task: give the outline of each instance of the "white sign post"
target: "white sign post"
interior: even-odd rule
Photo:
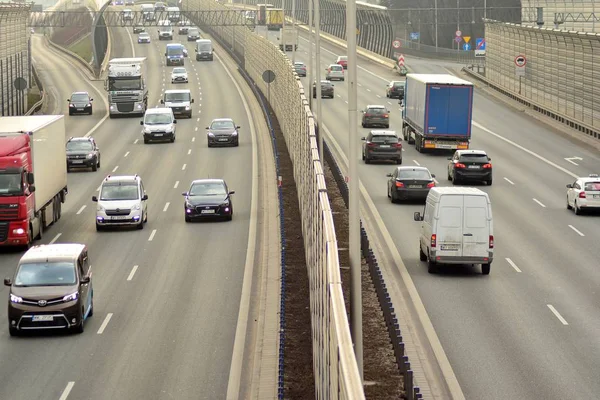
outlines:
[[[526,74],[526,69],[527,60],[525,56],[523,55],[519,55],[514,58],[516,76],[520,77],[519,78],[519,94],[521,94],[522,90],[522,79]]]

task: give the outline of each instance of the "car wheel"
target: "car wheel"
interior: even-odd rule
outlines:
[[[384,127],[387,129],[389,129],[390,125],[388,124]]]
[[[427,260],[427,256],[423,251],[420,244],[419,245],[419,253],[420,261],[425,261]]]
[[[144,144],[148,144],[149,142],[149,140],[145,138],[144,139]]]
[[[364,122],[361,123],[361,124],[364,129],[366,126]]]
[[[491,186],[493,181],[491,180],[493,179],[491,179],[487,181],[487,185],[490,186]]]
[[[92,293],[90,308],[88,315],[88,317],[92,317],[94,313],[94,309],[93,294],[93,290]]]
[[[80,322],[73,328],[72,328],[74,333],[76,333],[80,334],[84,332],[84,320],[83,316],[84,314],[82,309],[79,317]]]
[[[399,200],[397,196],[394,191],[391,191],[391,203],[395,203],[394,204],[399,202]]]
[[[174,134],[170,140],[171,143],[174,143],[176,138]]]
[[[232,217],[234,216],[230,215],[228,216],[226,216],[225,219],[227,221],[232,221]]]
[[[485,263],[487,264],[482,264],[482,274],[485,275],[489,275],[490,273],[491,268],[491,264],[489,263]]]
[[[97,223],[96,224],[96,231],[102,231],[104,227],[100,225]]]
[[[72,116],[73,114],[71,110],[69,110],[69,115]]]
[[[428,273],[433,274],[437,272],[437,263],[434,261],[429,257],[427,257],[428,265]]]
[[[365,160],[365,164],[370,164],[371,162],[371,160],[367,157],[365,157],[364,162]]]
[[[185,216],[185,222],[187,223],[191,222],[191,218],[186,215]]]
[[[387,197],[390,198],[391,198],[390,191],[391,191],[389,186],[387,186]]]
[[[19,331],[18,329],[11,326],[9,326],[9,332],[10,336],[19,336]]]
[[[211,143],[209,142],[208,141],[207,146],[210,147],[208,148],[213,147]]]
[[[447,179],[448,181],[452,181],[452,178],[449,172],[447,172]]]
[[[98,157],[97,168],[99,169],[101,166],[101,159],[102,158]]]
[[[402,158],[400,158],[396,160],[396,164],[401,165],[402,163]]]
[[[575,215],[581,215],[581,210],[578,206],[576,200],[574,203],[573,209],[574,208]]]
[[[139,224],[137,224],[136,228],[139,230],[143,230],[144,228],[144,217],[140,220]]]
[[[97,171],[98,167],[98,166],[97,162],[94,162],[92,166],[92,171],[95,171],[93,172]]]
[[[568,197],[567,195],[567,199],[566,206],[567,210],[571,210],[572,208],[573,207],[569,204]]]

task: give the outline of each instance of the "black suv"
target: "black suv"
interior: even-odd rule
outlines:
[[[450,161],[448,165],[447,178],[455,184],[466,181],[476,181],[485,182],[491,186],[493,181],[491,158],[487,155],[485,151],[479,150],[457,150],[452,158],[448,158]]]
[[[67,170],[78,168],[90,168],[95,171],[100,168],[101,158],[100,151],[94,139],[90,137],[72,137],[66,142]]]
[[[373,160],[392,160],[398,164],[402,164],[402,145],[395,131],[372,130],[366,138],[364,137],[360,139],[364,141],[362,148],[362,158],[367,165]]]
[[[386,97],[389,98],[397,98],[401,100],[404,98],[405,82],[406,81],[392,81],[387,85],[386,92]]]
[[[321,98],[334,98],[334,86],[331,82],[326,80],[322,80],[321,83]],[[312,90],[313,92],[312,97],[316,99],[317,93],[316,83],[313,83]]]
[[[69,115],[78,114],[87,114],[92,115],[93,111],[92,103],[94,99],[90,97],[88,92],[73,92],[70,97],[67,101],[69,104]]]
[[[385,128],[389,128],[389,112],[384,106],[380,105],[368,105],[365,110],[362,111],[363,115],[362,120],[362,128],[381,126]]]

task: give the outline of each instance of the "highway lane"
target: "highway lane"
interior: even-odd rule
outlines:
[[[447,269],[437,276],[430,276],[418,259],[417,244],[419,224],[412,221],[412,212],[423,210],[421,205],[391,205],[385,195],[386,173],[395,168],[390,165],[359,165],[360,176],[397,246],[426,306],[467,398],[564,398],[576,395],[588,397],[599,390],[593,379],[599,372],[598,339],[593,336],[600,324],[594,309],[598,299],[594,289],[600,281],[595,267],[600,260],[595,249],[599,231],[596,217],[575,217],[564,208],[565,184],[573,180],[569,175],[539,158],[553,159],[557,166],[565,165],[557,155],[559,147],[564,153],[590,156],[582,146],[565,139],[546,127],[484,96],[476,94],[475,118],[484,127],[527,148],[535,138],[546,137],[546,146],[531,147],[538,157],[522,150],[475,125],[472,148],[486,149],[494,160],[495,182],[492,187],[479,187],[491,195],[495,218],[496,256],[492,276],[481,279],[478,268]],[[369,104],[385,104],[392,110],[392,128],[400,132],[401,118],[396,101],[385,98],[385,82],[398,77],[384,68],[361,62],[359,72],[359,108]],[[347,84],[335,82],[336,99],[323,101],[324,123],[347,155]],[[446,185],[446,157],[438,155],[419,154],[405,142],[404,165],[425,165],[436,174],[441,185]],[[322,71],[339,52],[324,44]],[[301,41],[297,60],[307,62],[305,41]],[[568,168],[574,173],[587,175],[590,171],[582,164],[580,169],[573,165]],[[429,62],[429,68],[416,72],[437,73],[444,72]],[[547,304],[552,306],[569,325],[563,325]],[[569,225],[586,230],[585,236],[579,236]],[[369,130],[359,128],[359,135],[364,136]],[[520,142],[526,136],[530,142]],[[491,114],[496,120],[487,119]]]
[[[94,271],[95,315],[88,321],[84,335],[9,339],[6,326],[1,329],[0,347],[6,359],[13,361],[0,371],[5,386],[0,391],[0,398],[58,398],[70,382],[75,382],[69,398],[191,398],[223,398],[227,382],[248,239],[251,178],[251,143],[248,118],[233,84],[221,65],[217,61],[196,66],[199,75],[190,74],[191,82],[186,86],[205,93],[229,93],[227,98],[218,97],[205,104],[195,102],[196,119],[178,121],[178,139],[172,144],[142,145],[138,119],[109,119],[95,133],[99,140],[117,148],[105,159],[101,175],[81,173],[82,181],[71,183],[73,174],[69,176],[70,192],[61,221],[47,233],[43,241],[47,244],[56,232],[61,233],[59,242],[78,241],[89,244]],[[95,205],[89,200],[103,176],[116,168],[116,173],[138,173],[143,177],[149,197],[149,222],[143,231],[94,232]],[[232,223],[184,224],[181,194],[192,179],[206,176],[226,178],[235,195],[236,214]],[[232,115],[242,127],[241,146],[236,149],[207,149],[202,130],[214,116]],[[149,57],[150,91],[156,99],[166,72],[161,57],[152,45],[143,50],[135,44],[136,54]],[[115,53],[112,57],[132,55],[127,46],[128,35],[124,29],[112,29]],[[20,253],[2,256],[1,267],[6,276],[11,276]],[[102,332],[98,334],[110,312],[112,316]]]

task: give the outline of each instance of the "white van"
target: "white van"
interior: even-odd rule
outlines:
[[[420,261],[428,261],[428,273],[435,273],[438,264],[482,264],[482,274],[489,275],[493,256],[494,242],[491,204],[487,193],[476,188],[462,187],[433,187],[427,196],[424,214],[414,212],[414,221],[422,221],[419,242]]]

